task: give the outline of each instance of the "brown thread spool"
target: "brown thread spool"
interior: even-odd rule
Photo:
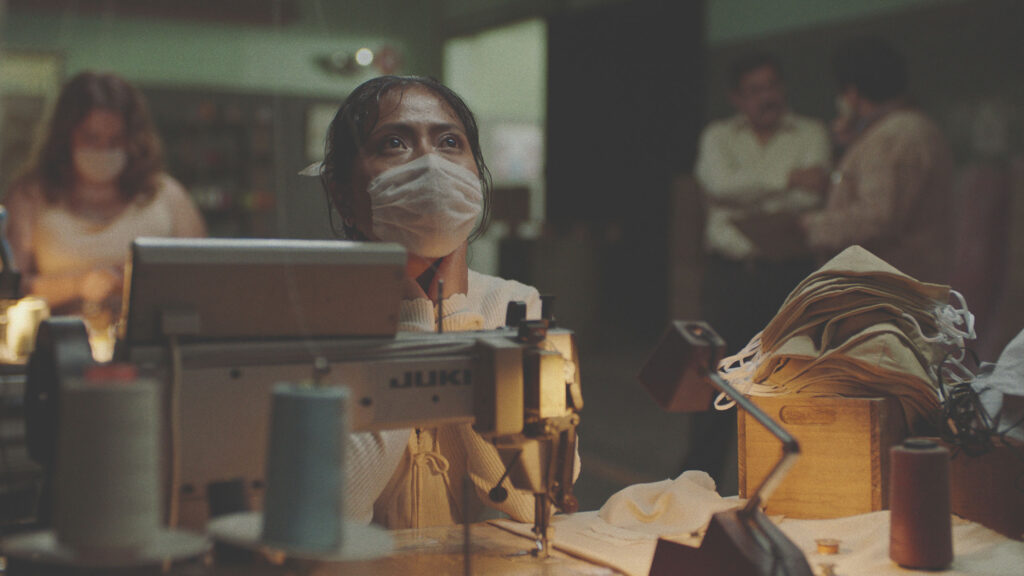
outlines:
[[[912,438],[890,450],[891,465],[890,494],[891,519],[890,532],[890,558],[903,567],[936,570],[946,568],[953,560],[951,525],[949,472],[950,468],[950,455],[947,449],[930,440],[918,438]]]

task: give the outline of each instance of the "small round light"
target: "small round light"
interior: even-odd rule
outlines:
[[[368,66],[373,62],[374,56],[373,52],[367,48],[360,48],[355,54],[355,62],[361,66]]]

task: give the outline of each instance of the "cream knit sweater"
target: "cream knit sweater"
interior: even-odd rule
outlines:
[[[504,468],[493,445],[474,432],[469,424],[414,430],[405,429],[380,432],[351,434],[348,446],[348,465],[346,491],[347,514],[354,520],[367,523],[372,520],[389,528],[422,527],[436,525],[448,525],[476,519],[485,503],[504,512],[517,521],[533,521],[534,504],[533,495],[514,490],[506,478],[504,485],[510,495],[502,504],[491,503],[487,495],[504,473]],[[507,303],[513,301],[527,302],[527,318],[540,318],[541,302],[536,288],[516,282],[469,271],[468,294],[455,294],[444,301],[442,321],[446,331],[495,329],[504,325]],[[409,331],[435,331],[437,322],[437,307],[426,298],[401,302],[399,329]],[[468,472],[475,494],[470,510],[462,510],[463,479]]]

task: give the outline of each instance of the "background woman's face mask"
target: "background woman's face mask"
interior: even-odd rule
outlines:
[[[76,172],[90,182],[107,184],[113,182],[121,175],[127,164],[127,152],[122,148],[93,148],[84,147],[73,149],[73,160]]]
[[[429,258],[440,258],[453,252],[468,238],[482,210],[482,192],[480,179],[477,174],[436,154],[425,154],[412,161],[385,171],[372,180],[367,189],[371,207],[373,233],[378,239],[401,243],[410,253]]]

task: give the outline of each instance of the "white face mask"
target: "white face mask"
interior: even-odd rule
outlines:
[[[117,179],[123,171],[127,163],[127,152],[122,148],[107,149],[101,148],[78,148],[73,151],[73,160],[76,171],[88,181],[96,183],[110,183]]]
[[[481,182],[477,174],[436,154],[426,154],[410,162],[385,171],[371,181],[367,190],[371,205],[373,234],[382,240],[401,243],[410,253],[429,258],[440,258],[453,252],[468,238],[482,210]]]

